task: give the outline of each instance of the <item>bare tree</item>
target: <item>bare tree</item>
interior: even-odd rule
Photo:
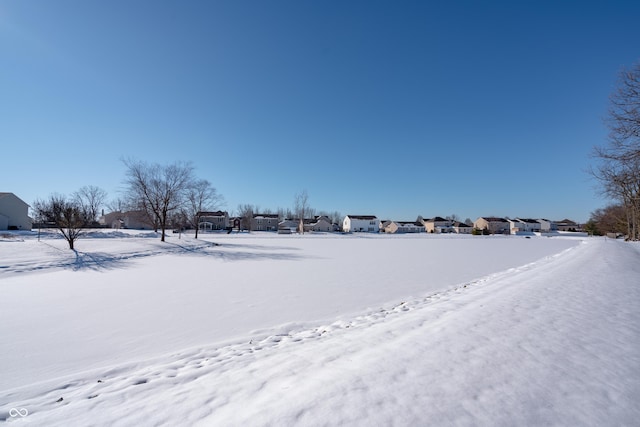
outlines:
[[[259,208],[250,204],[238,205],[237,211],[237,215],[240,219],[241,224],[240,225],[241,229],[245,229],[251,231],[252,225],[252,221],[254,214]]]
[[[88,225],[96,222],[99,216],[100,210],[105,203],[107,196],[107,192],[99,187],[91,185],[87,186],[84,186],[73,194],[73,198],[76,204],[80,206],[83,212],[85,212],[87,216],[86,221]]]
[[[619,78],[617,90],[611,95],[609,112],[606,122],[610,131],[607,145],[594,148],[593,155],[599,162],[597,166],[591,168],[590,173],[601,183],[601,192],[606,196],[619,202],[624,206],[627,218],[627,235],[630,240],[640,240],[640,62],[629,70],[623,70]]]
[[[457,214],[453,214],[451,215],[446,217],[446,219],[453,223],[458,222],[460,222],[459,216]]]
[[[282,221],[286,219],[291,219],[295,216],[290,208],[278,208],[277,211],[278,216],[280,221]]]
[[[73,198],[68,200],[65,196],[53,194],[48,200],[36,200],[33,205],[33,209],[38,217],[49,223],[53,224],[57,228],[68,243],[71,250],[74,250],[74,243],[82,234],[82,230],[87,224],[88,213],[84,211],[81,205]]]
[[[628,229],[628,221],[625,207],[622,205],[610,205],[603,208],[600,208],[591,213],[589,222],[593,224],[595,229],[591,231],[595,234],[617,233],[624,234]]]
[[[196,180],[188,187],[186,196],[187,202],[185,215],[188,221],[195,229],[195,237],[197,240],[201,216],[206,211],[212,211],[220,206],[224,199],[211,184],[208,180]]]
[[[123,198],[116,198],[106,203],[106,208],[110,210],[108,211],[115,212],[123,212],[130,209],[129,202]]]
[[[306,189],[298,193],[294,197],[294,210],[295,214],[299,219],[299,232],[304,234],[304,220],[306,215],[309,215],[310,208],[308,199],[309,199]]]
[[[177,162],[169,165],[149,164],[141,161],[129,160],[123,160],[127,170],[126,184],[128,185],[128,194],[132,200],[136,200],[141,208],[154,218],[161,230],[161,241],[164,242],[169,215],[173,212],[183,207],[186,191],[193,181],[193,167],[188,163]]]

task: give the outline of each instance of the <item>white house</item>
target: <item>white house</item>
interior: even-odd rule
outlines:
[[[526,218],[517,218],[525,224],[525,231],[530,233],[541,232],[541,224],[538,220],[534,219]]]
[[[9,192],[0,192],[0,230],[31,230],[32,226],[32,220],[28,215],[28,211],[29,205],[14,194]]]
[[[538,223],[540,223],[540,231],[543,233],[548,233],[557,231],[557,227],[555,223],[555,222],[545,219],[537,219]]]
[[[514,235],[525,232],[526,230],[526,224],[520,220],[516,218],[517,219],[506,219],[509,224],[509,233],[513,235]]]
[[[376,216],[372,215],[346,215],[343,221],[343,231],[348,233],[349,232],[371,232],[375,233],[379,232],[379,221]]]
[[[529,219],[516,218],[507,220],[510,225],[510,234],[528,234],[542,231],[541,230],[541,224],[537,220]]]

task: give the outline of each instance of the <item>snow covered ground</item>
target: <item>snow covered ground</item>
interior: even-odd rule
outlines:
[[[22,425],[68,426],[141,425],[367,425],[636,425],[640,415],[640,328],[637,313],[640,302],[640,246],[602,239],[445,236],[324,235],[212,234],[198,238],[172,236],[163,244],[150,232],[94,233],[76,243],[77,253],[65,248],[66,242],[48,237],[39,242],[32,234],[0,236],[0,288],[4,300],[0,312],[0,421]]]

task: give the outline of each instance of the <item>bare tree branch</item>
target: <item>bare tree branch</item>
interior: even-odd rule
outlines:
[[[165,241],[165,236],[169,218],[169,214],[181,208],[185,201],[185,193],[193,181],[193,167],[188,163],[178,162],[170,165],[148,164],[142,161],[128,160],[123,160],[127,170],[126,182],[130,198],[137,201],[143,210],[147,212],[156,221],[162,231],[161,241]]]
[[[628,228],[627,230],[628,238],[632,240],[640,240],[640,62],[629,70],[624,70],[620,75],[616,92],[611,96],[609,113],[606,122],[610,130],[608,144],[604,146],[598,146],[593,148],[593,157],[598,160],[598,164],[590,169],[590,173],[599,181],[602,194],[621,203],[626,211]]]

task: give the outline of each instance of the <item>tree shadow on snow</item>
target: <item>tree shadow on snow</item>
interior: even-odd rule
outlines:
[[[80,252],[74,249],[75,256],[75,260],[71,265],[71,267],[74,271],[85,270],[101,271],[125,267],[127,261],[137,256],[127,256],[96,252],[97,253]]]
[[[253,245],[237,244],[225,244],[221,245],[210,242],[203,242],[203,244],[198,246],[182,246],[175,244],[182,250],[175,250],[171,253],[179,253],[187,255],[192,255],[204,257],[209,257],[226,261],[265,260],[283,261],[288,260],[301,260],[307,258],[297,254],[281,251],[299,251],[299,248],[287,247],[280,247]]]
[[[74,250],[75,260],[70,266],[75,271],[86,270],[101,271],[127,267],[130,260],[162,255],[179,255],[209,258],[229,262],[253,260],[258,261],[264,260],[271,261],[284,261],[301,260],[307,258],[297,254],[281,251],[299,250],[295,248],[275,248],[267,246],[263,247],[251,245],[234,245],[222,247],[213,243],[205,242],[197,246],[174,243],[162,249],[135,253],[114,254],[98,252],[91,253]],[[241,248],[254,250],[237,250]]]

